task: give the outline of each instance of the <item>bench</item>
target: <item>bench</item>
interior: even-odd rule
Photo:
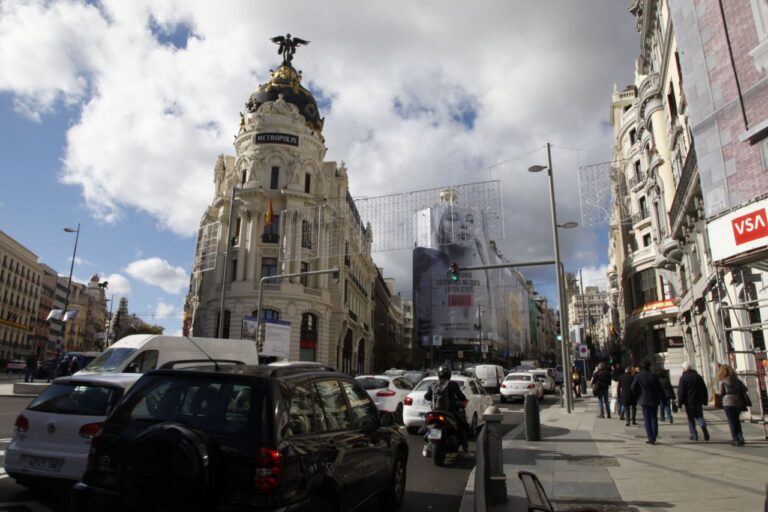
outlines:
[[[521,481],[528,500],[528,512],[556,512],[556,510],[550,501],[539,479],[534,473],[526,471],[519,471],[518,476]],[[592,508],[581,508],[575,509],[569,508],[568,512],[600,512],[596,509]]]

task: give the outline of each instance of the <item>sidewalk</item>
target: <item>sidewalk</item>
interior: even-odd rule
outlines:
[[[23,380],[8,381],[4,380],[0,382],[0,397],[33,398],[37,396],[48,384],[45,380],[39,381],[35,381],[36,387],[40,389],[35,390],[31,390],[27,393],[14,393],[14,384],[25,384]],[[31,385],[26,387],[32,387]]]
[[[594,397],[576,399],[573,413],[568,415],[565,409],[557,406],[541,410],[541,442],[527,442],[521,426],[510,432],[503,439],[503,460],[507,481],[508,503],[490,507],[493,512],[526,510],[527,500],[517,475],[520,470],[532,471],[540,478],[550,498],[561,511],[587,505],[606,512],[631,511],[763,511],[768,479],[768,445],[762,425],[742,423],[746,444],[742,449],[731,446],[729,429],[723,411],[705,410],[705,416],[712,438],[710,442],[691,442],[684,411],[674,415],[675,424],[660,423],[657,445],[647,446],[641,411],[638,411],[638,425],[628,427],[614,415],[611,420],[597,418],[598,404]],[[463,495],[461,511],[472,511],[474,472]]]

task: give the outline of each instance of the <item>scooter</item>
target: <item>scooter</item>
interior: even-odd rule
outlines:
[[[444,466],[446,455],[450,453],[458,453],[462,445],[462,441],[459,422],[454,414],[446,411],[435,410],[430,412],[425,415],[425,423],[426,429],[424,445],[422,452],[423,456],[428,457],[432,456],[436,466]],[[463,414],[462,410],[457,414]]]

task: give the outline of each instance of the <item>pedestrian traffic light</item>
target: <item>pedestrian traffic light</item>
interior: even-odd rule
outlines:
[[[450,266],[449,275],[451,281],[456,282],[459,280],[459,268],[456,262],[452,262]]]

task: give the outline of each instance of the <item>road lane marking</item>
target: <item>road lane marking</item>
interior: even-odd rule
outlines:
[[[10,443],[12,440],[12,438],[1,438],[0,441],[0,443]]]

